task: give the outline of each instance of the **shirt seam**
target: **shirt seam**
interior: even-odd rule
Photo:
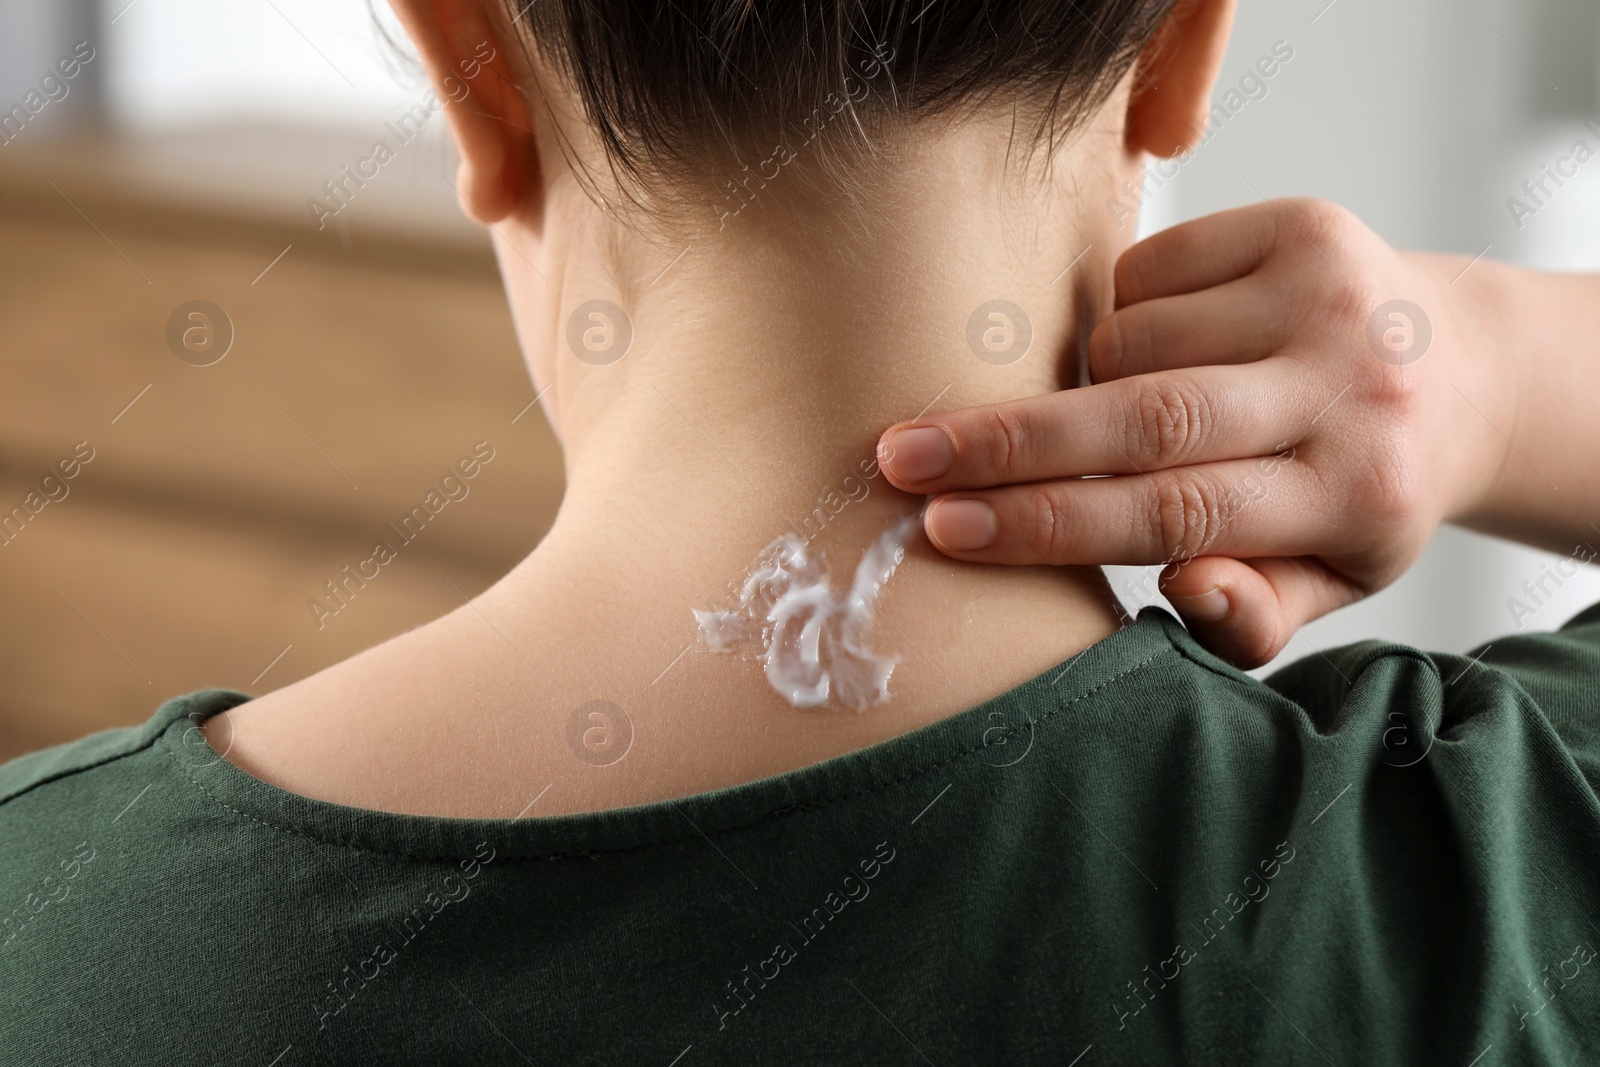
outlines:
[[[118,751],[90,762],[69,767],[47,775],[18,788],[15,792],[0,797],[0,808],[42,787],[76,775],[89,772],[119,760],[136,756],[150,749],[160,740],[164,733],[164,729],[135,747]]]
[[[902,775],[874,783],[870,786],[834,796],[805,801],[770,810],[746,822],[681,837],[613,848],[575,850],[518,855],[503,855],[502,859],[522,861],[578,859],[684,846],[701,839],[749,830],[768,822],[858,799],[904,783],[1006,741],[991,739],[992,730],[988,730],[979,744]],[[466,857],[453,855],[433,856],[374,848],[320,836],[261,818],[236,808],[211,791],[193,775],[169,744],[165,751],[186,778],[209,799],[233,814],[266,827],[311,841],[375,855],[428,862],[449,863]],[[994,736],[1007,739],[1025,728],[1032,728],[1042,724],[1073,705],[1136,673],[1162,657],[1176,653],[1170,642],[1167,648],[1159,649],[1128,669],[1057,705],[1036,718],[1025,720]]]

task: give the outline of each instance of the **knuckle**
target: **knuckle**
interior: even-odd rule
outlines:
[[[1160,376],[1138,386],[1130,413],[1135,421],[1128,434],[1130,450],[1141,458],[1145,465],[1161,468],[1180,466],[1198,453],[1211,421],[1210,406],[1202,390],[1183,378]]]
[[[1359,279],[1341,276],[1325,285],[1316,304],[1317,309],[1324,321],[1338,329],[1348,330],[1355,334],[1360,351],[1365,351],[1364,327],[1366,319],[1380,301],[1372,286]]]
[[[1325,201],[1301,199],[1282,202],[1276,239],[1292,269],[1308,263],[1315,271],[1307,276],[1318,279],[1306,310],[1313,319],[1342,329],[1363,330],[1369,314],[1382,299],[1371,273],[1371,258],[1365,251],[1369,232],[1357,217],[1340,205]]]
[[[1396,527],[1414,518],[1425,507],[1428,497],[1427,480],[1413,452],[1401,435],[1393,433],[1379,435],[1368,458],[1363,480],[1366,487],[1361,510],[1386,540],[1392,540]]]
[[[1033,485],[1019,490],[1021,494],[1020,502],[1024,519],[1024,529],[1020,546],[1025,552],[1028,558],[1046,562],[1069,560],[1071,546],[1068,541],[1071,525],[1066,519],[1061,501],[1043,485]]]
[[[1220,535],[1228,522],[1230,506],[1227,496],[1208,478],[1187,472],[1159,477],[1154,480],[1156,541],[1165,561],[1181,562],[1203,555]]]
[[[1334,202],[1311,198],[1296,198],[1282,201],[1280,207],[1288,227],[1279,234],[1284,241],[1309,239],[1320,247],[1326,242],[1342,245],[1361,224],[1349,210]]]
[[[1009,405],[990,409],[983,414],[979,428],[980,439],[986,443],[988,465],[995,474],[1004,477],[1025,468],[1033,445],[1033,436],[1020,410]]]
[[[1374,359],[1367,359],[1359,379],[1359,398],[1363,405],[1374,412],[1386,427],[1399,429],[1411,426],[1423,416],[1428,397],[1427,388],[1421,373],[1414,367],[1394,367]]]

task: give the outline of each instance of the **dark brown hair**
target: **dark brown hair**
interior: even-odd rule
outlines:
[[[824,123],[847,132],[818,149],[824,169],[843,154],[872,150],[874,132],[892,120],[984,103],[1003,93],[1032,130],[1018,130],[1034,144],[1055,144],[1101,104],[1179,0],[530,0],[505,0],[518,31],[575,90],[618,178],[645,181],[656,176],[693,175],[712,157],[747,159],[750,153],[810,143]]]

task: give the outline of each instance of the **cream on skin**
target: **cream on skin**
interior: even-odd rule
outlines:
[[[825,559],[811,553],[808,544],[793,532],[777,538],[761,552],[742,586],[738,606],[731,610],[694,610],[703,643],[712,653],[731,653],[758,648],[767,680],[775,691],[797,708],[850,707],[860,712],[889,700],[888,684],[898,659],[874,649],[871,642],[877,598],[903,559],[907,540],[920,531],[921,516],[905,516],[895,521],[864,551],[846,591],[834,591]]]

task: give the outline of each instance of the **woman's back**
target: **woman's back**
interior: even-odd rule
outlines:
[[[195,724],[244,697],[212,690],[169,702],[146,724],[26,758],[0,770],[0,887],[16,901],[0,952],[0,1047],[20,1063],[368,1063],[376,1053],[410,1062],[793,1062],[1220,1063],[1468,1062],[1491,1047],[1497,1061],[1579,1062],[1593,1055],[1595,929],[1580,901],[1596,897],[1600,763],[1592,678],[1600,671],[1600,615],[1592,610],[1558,634],[1503,639],[1479,660],[1369,644],[1304,659],[1267,687],[1211,658],[1169,617],[1153,609],[1110,639],[999,698],[878,746],[734,789],[626,810],[539,819],[454,820],[357,810],[288,794],[247,775],[203,743]]]

